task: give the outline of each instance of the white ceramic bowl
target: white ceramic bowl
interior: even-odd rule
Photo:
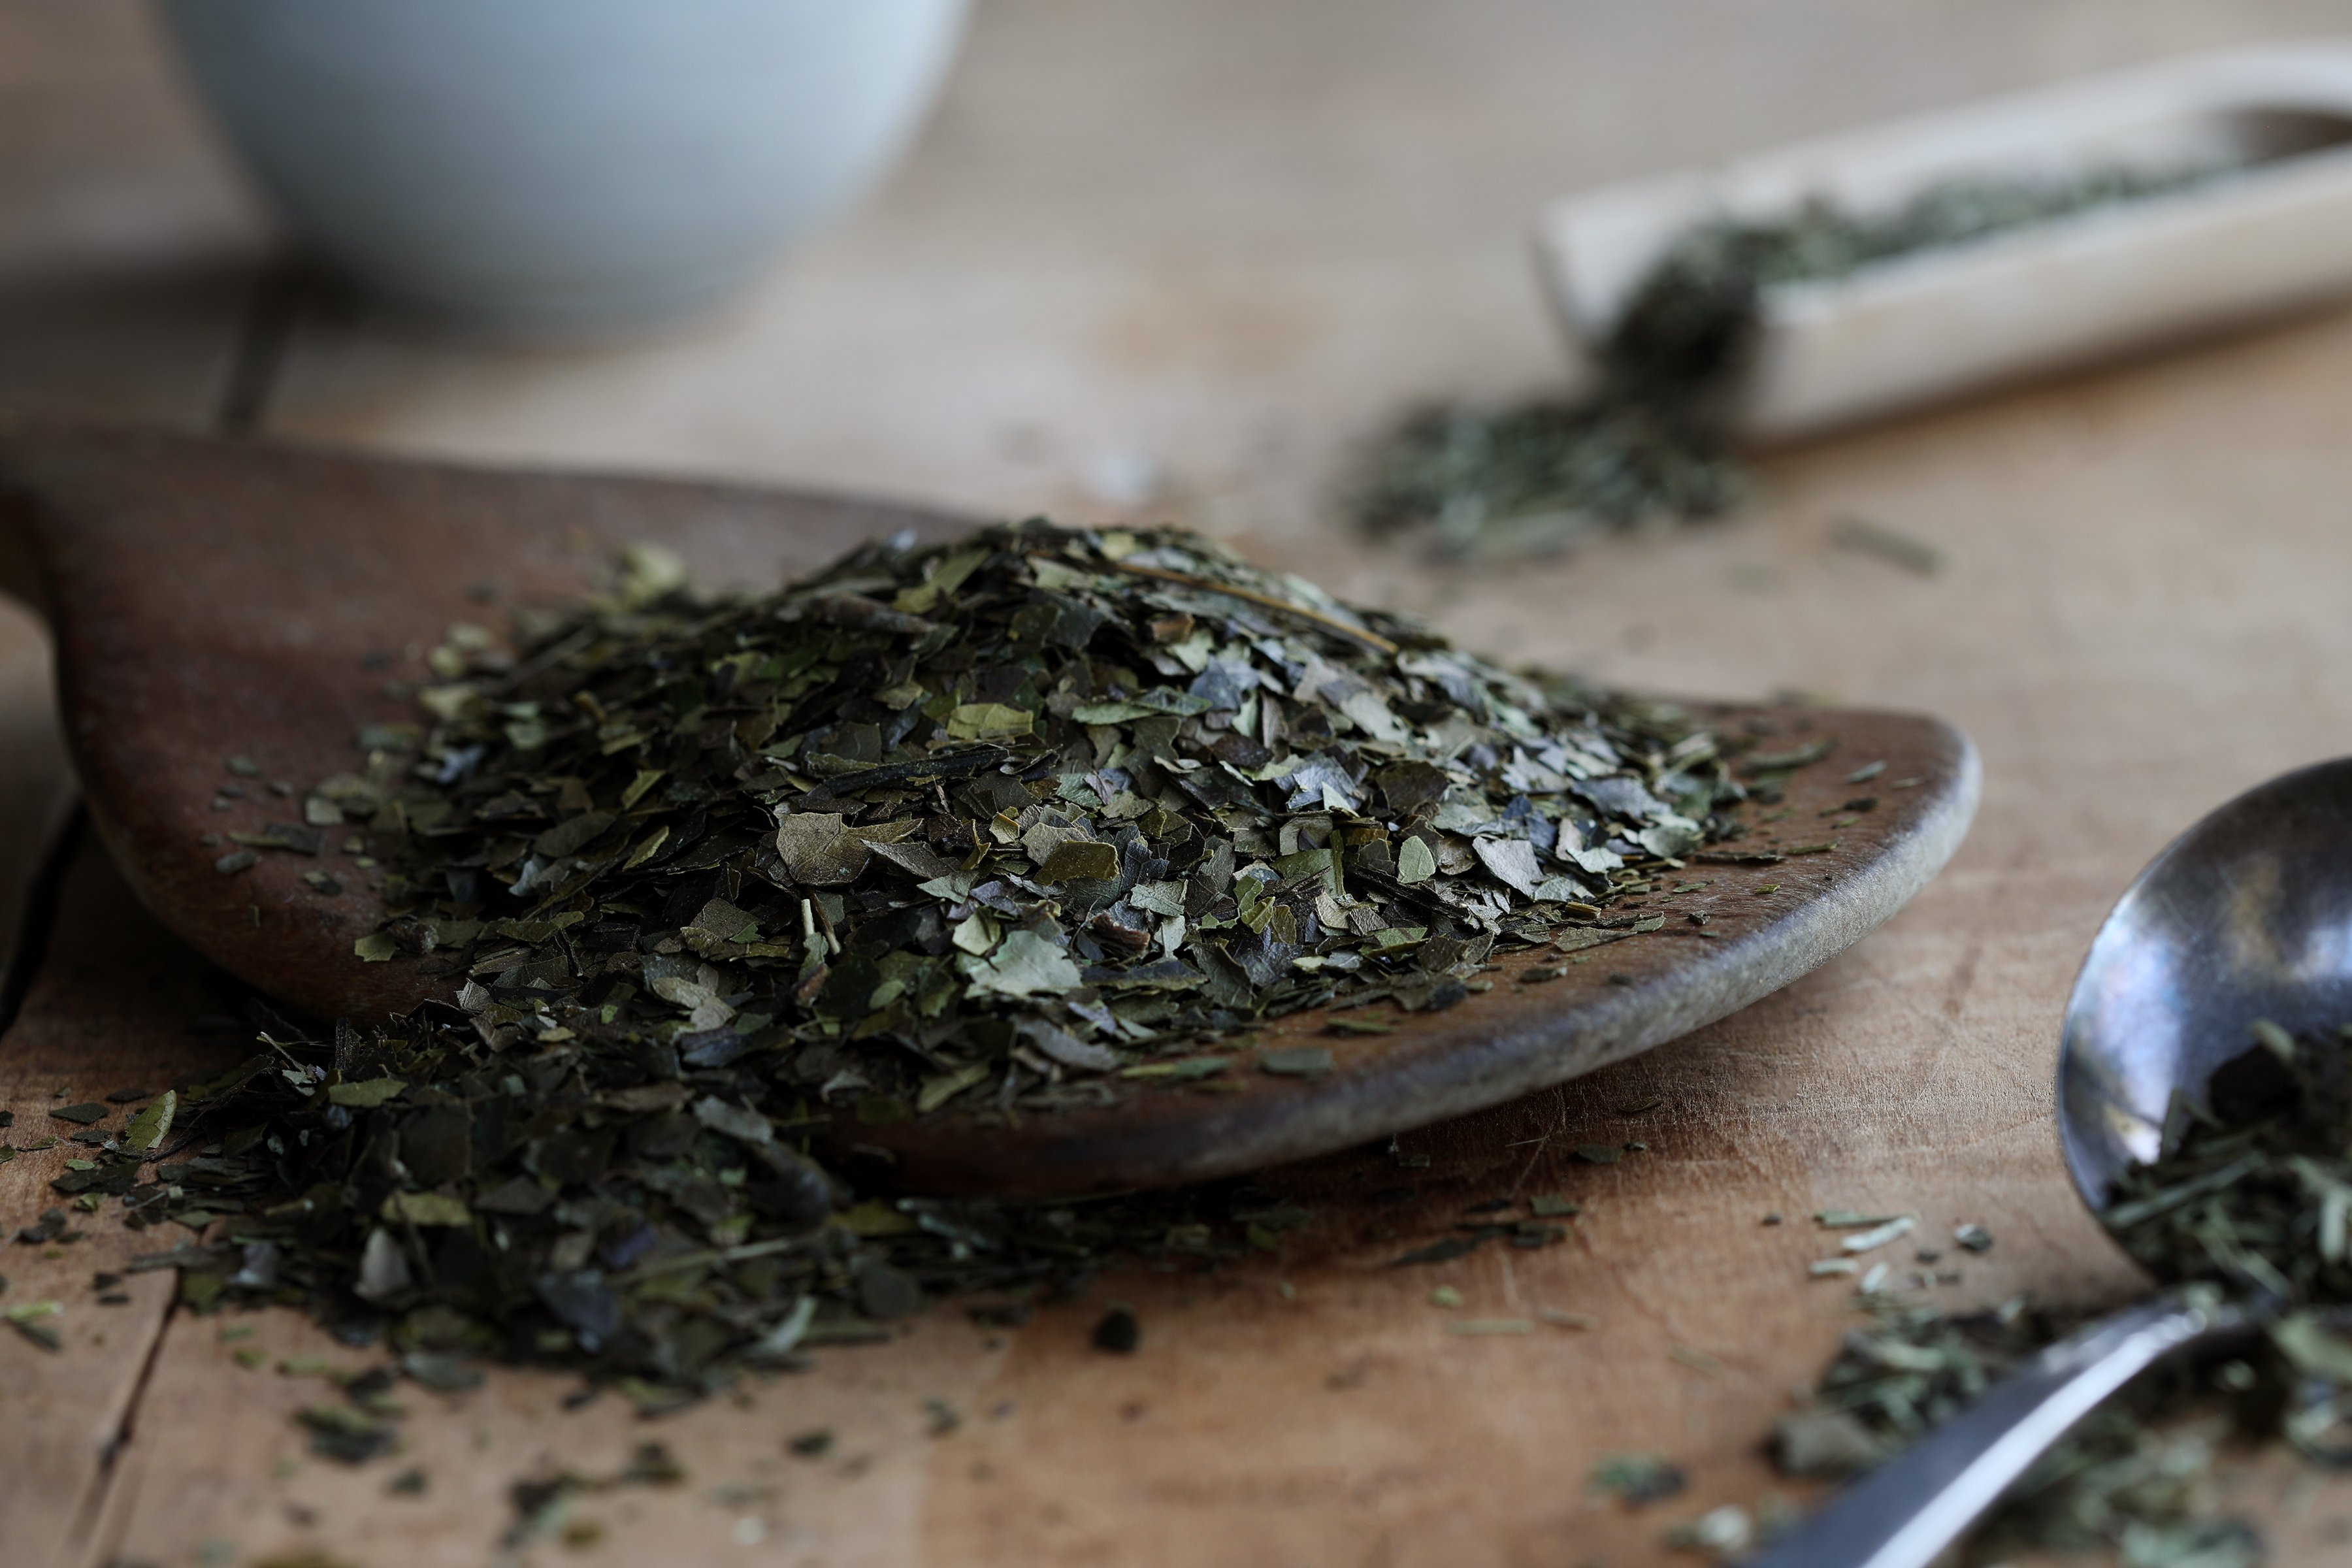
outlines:
[[[566,332],[624,326],[690,311],[747,282],[783,247],[873,184],[913,136],[955,53],[969,0],[161,0],[196,82],[229,136],[295,228],[335,263],[374,289],[438,312],[503,329]]]

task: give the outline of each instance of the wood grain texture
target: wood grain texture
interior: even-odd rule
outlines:
[[[134,0],[0,2],[0,411],[49,410],[205,425],[229,379],[261,238],[259,226],[222,162],[204,142]],[[122,1306],[96,1306],[91,1274],[151,1244],[99,1226],[88,1239],[50,1251],[0,1239],[1,1305],[59,1299],[66,1352],[52,1357],[13,1332],[0,1332],[0,1560],[40,1568],[84,1562],[171,1290],[163,1275],[134,1276]],[[72,929],[49,946],[42,979],[0,1041],[0,1105],[19,1119],[0,1139],[21,1145],[72,1127],[47,1121],[58,1091],[171,1076],[193,1060],[184,1033],[194,955],[173,947],[129,970],[118,943],[145,921],[108,872],[95,846],[63,890]],[[11,606],[0,616],[0,953],[11,966],[26,954],[26,921],[46,921],[55,911],[27,902],[74,793],[54,716],[50,652],[39,626]],[[7,1238],[58,1198],[47,1191],[68,1147],[0,1164],[0,1228]]]
[[[84,1129],[50,1116],[51,1110],[137,1087],[160,1091],[213,1058],[190,1040],[190,1021],[218,1005],[205,987],[203,961],[152,926],[91,843],[68,870],[44,966],[0,1052],[0,1105],[16,1118],[0,1140],[21,1149],[55,1137],[55,1148],[19,1153],[0,1167],[1,1272],[9,1281],[0,1306],[54,1300],[65,1310],[48,1324],[59,1330],[65,1348],[50,1353],[12,1331],[0,1338],[0,1517],[6,1520],[5,1561],[35,1568],[82,1563],[173,1287],[169,1273],[139,1273],[104,1288],[94,1278],[172,1240],[124,1230],[113,1211],[92,1216],[48,1187],[80,1150],[66,1139]],[[74,1241],[27,1246],[16,1233],[53,1205],[66,1210]],[[127,1111],[116,1108],[100,1126],[120,1129]],[[100,1304],[110,1289],[129,1300]]]
[[[1802,1278],[1822,1237],[1759,1218],[1833,1205],[1918,1209],[1927,1234],[1980,1220],[2000,1240],[1937,1299],[1971,1307],[2021,1289],[2099,1302],[2133,1289],[2131,1271],[2074,1205],[2049,1118],[2058,1019],[2075,965],[2112,899],[2170,835],[2231,794],[2290,765],[2352,750],[2349,494],[2352,490],[2352,319],[2338,316],[1915,422],[1776,459],[1756,510],[1725,526],[1610,541],[1570,561],[1478,576],[1355,545],[1322,508],[1350,448],[1392,410],[1437,394],[1510,395],[1554,377],[1555,354],[1519,246],[1535,205],[1571,187],[2157,54],[2341,27],[2326,4],[2075,0],[1891,7],[1856,0],[1559,6],[1530,0],[1202,5],[1009,0],[982,7],[972,49],[929,140],[875,208],[804,250],[734,319],[667,343],[559,354],[476,348],[323,310],[307,322],[275,408],[279,429],[410,450],[763,475],[997,510],[1107,518],[1144,492],[1148,515],[1202,522],[1350,594],[1420,610],[1489,652],[1556,660],[1645,689],[1734,696],[1794,689],[1950,717],[1984,748],[1986,805],[1955,867],[1882,931],[1787,991],[1669,1047],[1406,1142],[1427,1171],[1335,1164],[1283,1178],[1327,1211],[1297,1248],[1215,1282],[1119,1275],[991,1349],[949,1313],[906,1348],[833,1353],[814,1374],[641,1429],[604,1405],[558,1416],[550,1386],[502,1377],[473,1400],[499,1413],[488,1447],[429,1400],[412,1437],[438,1489],[416,1505],[300,1457],[269,1381],[226,1361],[214,1321],[174,1324],[150,1386],[167,1390],[123,1452],[111,1521],[122,1557],[181,1568],[205,1540],[232,1542],[237,1565],[306,1542],[361,1568],[491,1562],[505,1516],[499,1489],[550,1453],[607,1468],[640,1431],[677,1444],[696,1477],[686,1490],[614,1500],[604,1548],[531,1547],[533,1563],[1492,1565],[1685,1563],[1659,1542],[1669,1521],[1778,1489],[1757,1444],[1851,1324],[1842,1285]],[[1473,1202],[1543,1190],[1588,1202],[1568,1247],[1391,1270],[1385,1260]],[[2352,1494],[2268,1460],[2232,1480],[2289,1568],[2339,1563],[2352,1536]],[[766,1485],[782,1436],[849,1409],[877,1391],[847,1452],[875,1456],[865,1479],[789,1463],[756,1511],[720,1485]],[[1691,1471],[1685,1495],[1633,1514],[1585,1494],[1586,1467],[1624,1449],[1671,1455]],[[1831,542],[1849,514],[1912,534],[1943,552],[1942,573],[1919,578]],[[1592,1331],[1462,1340],[1443,1325],[1545,1305],[1594,1315]],[[1115,1298],[1142,1311],[1143,1350],[1121,1360],[1086,1348],[1092,1317]],[[1612,1138],[1652,1148],[1604,1170],[1560,1151]],[[965,1426],[926,1436],[922,1396],[956,1401]],[[759,1510],[767,1535],[736,1548],[734,1520]],[[1408,1182],[1423,1197],[1390,1209],[1368,1194]]]

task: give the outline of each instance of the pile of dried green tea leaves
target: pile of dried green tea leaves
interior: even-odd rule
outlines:
[[[1490,952],[1601,921],[1622,884],[1733,829],[1722,812],[1742,795],[1713,734],[1681,713],[1510,674],[1398,617],[1345,607],[1302,581],[1254,569],[1187,532],[1069,531],[1040,524],[991,529],[929,550],[880,542],[777,595],[710,605],[667,584],[547,626],[516,662],[478,649],[457,679],[420,694],[436,722],[385,741],[367,773],[328,782],[319,795],[335,814],[365,818],[396,870],[383,889],[395,918],[360,946],[363,957],[426,952],[494,1047],[657,1045],[694,1068],[756,1066],[768,1103],[855,1106],[872,1123],[954,1108],[996,1117],[1223,1073],[1234,1041],[1257,1021],[1313,1007],[1441,1009],[1460,1000]]]
[[[829,1169],[811,1153],[821,1127],[961,1112],[997,1120],[1118,1094],[1212,1092],[1246,1071],[1329,1072],[1328,1047],[1254,1053],[1247,1033],[1262,1018],[1331,1004],[1351,1021],[1459,1002],[1496,945],[1622,934],[1636,918],[1605,911],[1652,864],[1736,830],[1720,813],[1742,794],[1710,733],[1678,714],[1508,675],[1398,619],[1349,608],[1178,532],[1072,532],[1038,524],[991,529],[932,549],[882,542],[776,595],[709,603],[686,593],[674,563],[640,551],[617,594],[535,625],[511,656],[473,633],[434,651],[425,723],[373,728],[362,769],[320,783],[306,805],[312,829],[362,834],[394,915],[358,946],[362,959],[412,957],[452,995],[384,1028],[310,1028],[259,1009],[259,1048],[232,1070],[153,1099],[118,1125],[100,1104],[63,1189],[84,1210],[119,1195],[134,1226],[177,1221],[205,1238],[155,1254],[190,1304],[289,1302],[393,1350],[428,1381],[474,1353],[576,1366],[658,1408],[824,1342],[871,1338],[940,1297],[988,1295],[1003,1315],[1125,1257],[1187,1269],[1274,1247],[1311,1215],[1244,1182],[1061,1204],[898,1196],[884,1167]],[[364,1455],[389,1440],[372,1406],[322,1406],[320,1442]],[[1097,1336],[1107,1351],[1133,1348],[1133,1321]]]
[[[2128,1568],[2250,1568],[2266,1556],[2259,1533],[2225,1511],[2213,1468],[2224,1445],[2283,1440],[2307,1461],[2333,1469],[2352,1465],[2352,1031],[2297,1037],[2270,1022],[2255,1023],[2255,1045],[2215,1074],[2204,1106],[2177,1096],[2157,1159],[2124,1172],[2101,1218],[2121,1245],[2159,1279],[2219,1290],[2276,1312],[2263,1332],[2151,1373],[2077,1429],[2033,1468],[1977,1535],[1970,1561],[1991,1563],[2021,1548],[2113,1548]],[[2011,1302],[1993,1311],[1958,1317],[1876,1293],[1861,1299],[1874,1326],[1854,1331],[1804,1411],[1780,1423],[1774,1457],[1790,1475],[1835,1476],[1868,1467],[1961,1408],[2011,1364],[2078,1325]]]
[[[2179,190],[2229,172],[2216,165],[2159,174],[2116,168],[2063,182],[1969,179],[1935,185],[1890,214],[1860,216],[1817,198],[1779,222],[1714,221],[1695,229],[1665,252],[1634,292],[1596,355],[1596,384],[1583,398],[1543,400],[1507,408],[1447,407],[1414,415],[1382,441],[1349,503],[1358,521],[1375,533],[1425,530],[1444,557],[1491,560],[1551,552],[1591,534],[1664,517],[1702,517],[1726,511],[1741,499],[1747,481],[1727,426],[1757,342],[1763,291],[1778,286],[1841,277],[1864,266]]]
[[[585,1043],[533,1052],[493,1049],[457,1010],[428,1005],[386,1029],[308,1037],[255,1005],[266,1049],[220,1075],[158,1096],[121,1129],[92,1129],[88,1158],[56,1184],[87,1210],[115,1194],[133,1227],[175,1223],[205,1237],[143,1257],[134,1268],[177,1268],[182,1301],[201,1311],[226,1303],[299,1305],[356,1344],[386,1342],[406,1374],[436,1386],[462,1385],[469,1356],[578,1368],[655,1411],[693,1400],[761,1367],[790,1367],[808,1347],[888,1339],[888,1325],[944,1297],[976,1297],[987,1321],[1019,1321],[1040,1293],[1073,1290],[1121,1258],[1203,1268],[1266,1249],[1312,1216],[1244,1181],[1066,1203],[918,1198],[853,1184],[802,1152],[799,1127],[753,1108],[768,1096],[755,1068],[695,1067],[650,1039]],[[339,1458],[369,1458],[391,1440],[391,1419],[363,1404],[316,1445]]]

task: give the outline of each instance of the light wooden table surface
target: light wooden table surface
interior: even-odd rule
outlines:
[[[2352,749],[2352,315],[2325,316],[1779,456],[1756,509],[1727,524],[1606,542],[1566,561],[1474,574],[1350,539],[1328,507],[1354,443],[1413,402],[1538,388],[1559,373],[1522,247],[1528,214],[1562,190],[2100,66],[2338,26],[2332,5],[2185,0],[1652,0],[1571,5],[1525,0],[990,0],[931,132],[878,201],[798,254],[730,318],[627,348],[532,352],[453,342],[281,281],[260,221],[204,140],[128,0],[0,0],[0,406],[83,410],[439,455],[775,477],[1006,512],[1182,520],[1355,595],[1425,612],[1480,648],[1665,691],[1739,697],[1790,688],[1944,714],[1975,734],[1987,763],[1983,814],[1955,865],[1907,913],[1803,983],[1702,1034],[1588,1080],[1406,1140],[1433,1157],[1421,1225],[1484,1197],[1561,1190],[1587,1204],[1570,1245],[1392,1271],[1346,1194],[1385,1176],[1361,1158],[1314,1174],[1332,1214],[1287,1257],[1205,1283],[1127,1274],[1010,1333],[937,1311],[908,1337],[647,1427],[607,1401],[562,1412],[563,1381],[506,1375],[457,1398],[415,1394],[406,1457],[355,1470],[310,1458],[287,1416],[317,1385],[237,1365],[233,1349],[319,1352],[321,1336],[281,1313],[234,1346],[139,1274],[128,1306],[95,1306],[89,1274],[146,1245],[101,1225],[69,1248],[0,1247],[12,1300],[66,1301],[62,1354],[0,1335],[0,1565],[241,1568],[309,1549],[353,1568],[499,1562],[509,1485],[555,1464],[607,1472],[647,1436],[672,1446],[690,1480],[589,1500],[601,1544],[519,1548],[530,1563],[1501,1565],[1659,1563],[1670,1521],[1776,1489],[1759,1441],[1850,1324],[1843,1286],[1804,1279],[1820,1237],[1758,1219],[1833,1205],[1918,1210],[1930,1236],[1977,1220],[2000,1239],[1939,1301],[2113,1300],[2133,1276],[2073,1203],[2050,1120],[2056,1016],[2104,910],[2145,859],[2202,810],[2282,768]],[[0,1098],[31,1125],[50,1104],[187,1070],[206,978],[85,851],[63,877],[25,1012],[0,1039]],[[26,885],[58,784],[35,631],[0,621],[0,910]],[[2352,1534],[2352,1491],[2256,1465],[2231,1482],[2292,1564],[2339,1561]],[[1692,1474],[1685,1495],[1635,1515],[1587,1494],[1591,1462],[1625,1449],[1669,1455]],[[1932,579],[1831,545],[1841,517],[1866,516],[1944,552]],[[1486,1341],[1449,1335],[1436,1284],[1478,1318],[1563,1308],[1597,1326]],[[1146,1342],[1131,1359],[1091,1352],[1086,1331],[1108,1300],[1139,1309]],[[20,1225],[46,1203],[47,1159],[0,1166],[0,1219]],[[1605,1170],[1567,1163],[1574,1142],[1640,1137],[1652,1152]],[[788,1436],[829,1425],[841,1444],[823,1463],[786,1456]],[[407,1463],[430,1475],[421,1500],[384,1489]],[[964,1418],[931,1436],[928,1399]]]

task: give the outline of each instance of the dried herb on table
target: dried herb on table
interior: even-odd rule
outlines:
[[[2237,1432],[2240,1397],[2230,1387],[2245,1363],[2208,1360],[2151,1373],[2080,1426],[2040,1461],[1974,1533],[1961,1558],[1971,1564],[1996,1564],[2024,1550],[2113,1551],[2128,1568],[2249,1568],[2263,1560],[2260,1537],[2247,1523],[2226,1514],[2212,1467],[2220,1447]],[[1841,1354],[1819,1382],[1806,1408],[1777,1424],[1772,1446],[1775,1463],[1785,1475],[1813,1478],[1843,1477],[1878,1463],[1965,1406],[2019,1362],[2077,1326],[2078,1319],[2032,1310],[2021,1297],[1990,1310],[1954,1315],[1884,1294],[1857,1299],[1871,1324],[1850,1332]]]
[[[875,1121],[961,1107],[995,1114],[1193,1080],[1179,1063],[1260,1020],[1328,1004],[1450,1006],[1493,950],[1536,942],[1616,898],[1622,868],[1700,848],[1740,794],[1708,732],[1679,713],[1502,671],[1402,618],[1340,605],[1301,581],[1250,568],[1189,533],[1071,531],[1032,523],[920,551],[879,543],[778,595],[708,604],[677,589],[589,605],[546,626],[512,660],[482,648],[447,662],[457,679],[421,694],[433,724],[380,736],[368,771],[322,783],[309,809],[366,821],[394,918],[360,945],[367,958],[425,951],[494,1047],[641,1039],[698,1068],[746,1062],[808,1114],[847,1103]],[[1312,1078],[1332,1068],[1330,1052],[1308,1047],[1265,1056],[1263,1069]]]
[[[1688,1481],[1682,1469],[1659,1457],[1639,1453],[1624,1453],[1609,1456],[1591,1468],[1589,1485],[1592,1490],[1612,1493],[1635,1508],[1676,1495],[1684,1490]]]
[[[2243,1568],[2265,1558],[2260,1536],[2246,1521],[2222,1514],[2212,1468],[2226,1440],[2284,1440],[2309,1461],[2335,1468],[2352,1462],[2352,1029],[2297,1037],[2270,1022],[2254,1023],[2254,1045],[2215,1073],[2204,1105],[2176,1098],[2157,1158],[2122,1173],[2100,1217],[2120,1244],[2159,1279],[2215,1286],[2277,1313],[2258,1337],[2147,1374],[2047,1454],[1978,1532],[1971,1559],[1989,1563],[2019,1547],[2116,1547],[2132,1568]],[[1774,1456],[1790,1474],[1837,1475],[1868,1467],[1963,1406],[2012,1363],[2074,1326],[2025,1311],[2021,1300],[1993,1312],[1957,1318],[1881,1295],[1863,1298],[1875,1327],[1853,1333],[1806,1410],[1781,1422]],[[1960,1245],[1981,1253],[1992,1241],[1979,1226],[1960,1227]]]
[[[2161,1279],[2216,1280],[2246,1294],[2304,1308],[2352,1301],[2352,1048],[2345,1037],[2294,1036],[2273,1023],[2254,1024],[2255,1044],[2214,1073],[2205,1106],[2176,1096],[2158,1159],[2124,1170],[2101,1216],[2104,1224],[2132,1256]]]
[[[1744,494],[1748,480],[1729,435],[1730,415],[1754,353],[1765,289],[1844,275],[1863,267],[1928,249],[1956,247],[2025,226],[2180,189],[2230,172],[2225,164],[2157,174],[2116,168],[2068,182],[1962,180],[1934,186],[1892,214],[1861,216],[1818,199],[1780,222],[1714,221],[1696,227],[1668,249],[1637,287],[1596,356],[1596,385],[1580,399],[1544,399],[1499,409],[1445,407],[1414,416],[1383,439],[1349,505],[1360,524],[1376,533],[1426,529],[1442,555],[1494,559],[1551,552],[1595,532],[1632,526],[1652,517],[1704,517],[1731,509]],[[1924,571],[1922,547],[1905,540],[1910,565]]]
[[[870,1122],[964,1110],[992,1117],[1118,1093],[1189,1092],[1246,1060],[1239,1037],[1259,1019],[1344,998],[1358,1019],[1456,1000],[1484,958],[1649,886],[1630,870],[1706,843],[1740,793],[1709,733],[1679,714],[1499,671],[1402,620],[1349,608],[1175,532],[1080,533],[1033,526],[991,530],[931,551],[878,544],[776,595],[705,603],[643,554],[615,596],[545,620],[509,656],[472,632],[435,651],[422,723],[371,727],[359,767],[310,791],[303,820],[379,867],[393,914],[359,956],[412,955],[454,995],[383,1027],[302,1026],[251,1004],[257,1049],[236,1068],[152,1098],[57,1184],[88,1205],[118,1196],[132,1226],[191,1233],[136,1266],[175,1268],[186,1307],[279,1302],[306,1308],[355,1343],[383,1343],[409,1380],[447,1387],[471,1354],[579,1368],[654,1411],[827,1344],[888,1339],[893,1323],[953,1295],[1007,1322],[1122,1258],[1192,1270],[1276,1248],[1312,1215],[1244,1182],[1055,1204],[903,1196],[869,1167],[827,1169],[811,1138],[836,1112]],[[353,1458],[384,1445],[381,1413],[348,1401],[308,1415],[321,1447]],[[1336,1068],[1321,1047],[1260,1058],[1259,1068],[1311,1079]],[[1544,1246],[1559,1226],[1492,1224],[1472,1240]],[[1131,1346],[1135,1320],[1113,1311],[1096,1342]]]

